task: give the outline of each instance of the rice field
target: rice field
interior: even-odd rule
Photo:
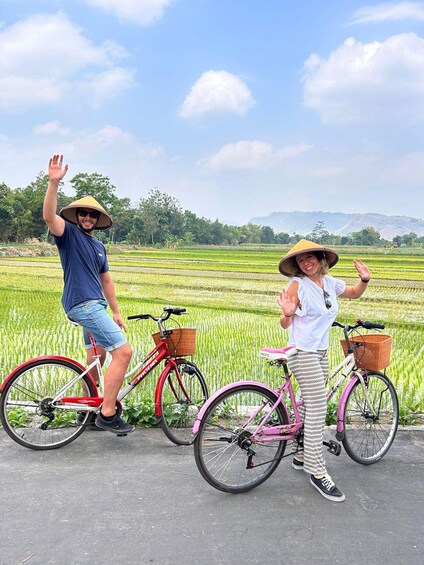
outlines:
[[[286,344],[288,333],[278,326],[279,309],[275,300],[287,281],[278,272],[276,264],[285,251],[271,247],[259,249],[210,248],[165,250],[110,250],[109,261],[123,317],[148,312],[158,315],[164,305],[187,307],[188,315],[175,319],[180,325],[197,328],[197,352],[194,359],[206,377],[211,392],[227,383],[241,379],[258,379],[275,386],[279,381],[277,371],[258,358],[258,351],[262,346],[278,347]],[[351,262],[355,256],[365,260],[372,272],[372,281],[365,295],[357,301],[340,300],[339,321],[349,323],[359,318],[386,323],[386,332],[393,336],[392,360],[388,372],[397,389],[403,412],[409,414],[424,410],[423,374],[424,356],[424,255],[362,250],[356,253],[344,253],[332,273],[352,284],[357,278]],[[0,375],[3,379],[16,365],[32,357],[44,354],[61,354],[84,361],[84,346],[80,330],[68,322],[61,307],[62,271],[57,257],[0,258],[0,312],[1,326]],[[153,345],[151,335],[157,328],[152,321],[129,321],[128,339],[139,358]],[[339,342],[341,331],[334,328],[331,333],[330,362],[335,364],[342,354]],[[133,394],[152,399],[155,380],[150,376]]]

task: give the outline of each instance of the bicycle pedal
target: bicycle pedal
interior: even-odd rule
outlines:
[[[326,446],[327,446],[329,452],[338,457],[341,453],[341,445],[337,442],[333,440],[331,440],[327,442],[325,441],[322,443]]]

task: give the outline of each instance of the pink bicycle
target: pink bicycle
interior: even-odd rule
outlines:
[[[248,491],[266,481],[276,469],[283,457],[293,455],[303,447],[303,423],[299,414],[299,408],[304,402],[296,399],[288,366],[289,357],[298,353],[292,346],[281,349],[261,349],[260,356],[283,369],[283,382],[276,391],[261,382],[244,381],[231,384],[217,391],[203,406],[193,427],[195,460],[202,477],[216,489],[230,493],[238,493]],[[367,338],[383,337],[371,334],[351,336],[357,328],[374,329],[383,329],[385,325],[359,320],[353,325],[332,324],[344,329],[346,356],[328,378],[327,399],[331,399],[342,384],[347,380],[338,403],[336,439],[324,443],[332,454],[339,455],[341,450],[340,440],[347,453],[354,461],[366,465],[374,463],[382,458],[391,446],[396,434],[399,417],[398,398],[394,387],[383,371],[363,368],[364,360],[370,365],[374,364],[367,353]],[[297,441],[297,451],[284,455],[287,441]],[[381,370],[388,365],[390,353],[384,357],[375,361]],[[286,406],[287,395],[292,409]]]
[[[82,434],[99,411],[103,400],[93,375],[101,375],[101,365],[96,349],[94,359],[89,366],[85,367],[75,360],[61,356],[43,356],[29,360],[14,369],[6,378],[1,386],[0,417],[4,429],[14,441],[25,447],[40,450],[54,449],[69,444]],[[164,324],[171,316],[184,314],[186,309],[170,307],[165,307],[160,317],[144,314],[129,316],[128,319],[152,319],[158,324],[159,332],[153,335],[156,345],[125,377],[126,384],[118,394],[117,411],[122,412],[121,402],[159,363],[164,362],[164,367],[157,380],[155,395],[155,413],[158,421],[167,437],[176,445],[188,445],[193,441],[192,427],[198,413],[208,396],[207,387],[203,376],[197,366],[185,357],[194,353],[195,339],[195,330],[188,328],[166,329]]]

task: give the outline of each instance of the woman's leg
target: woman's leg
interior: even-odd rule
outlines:
[[[291,359],[290,367],[299,383],[304,403],[304,470],[309,473],[320,476],[327,473],[323,452],[324,429],[327,410],[325,379],[328,372],[328,364],[326,352],[309,352],[299,351],[297,355]]]

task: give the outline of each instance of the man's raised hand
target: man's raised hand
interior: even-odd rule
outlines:
[[[48,172],[49,176],[49,180],[53,182],[57,182],[61,181],[68,171],[68,167],[67,163],[63,168],[63,155],[54,155],[50,158],[49,163]]]

